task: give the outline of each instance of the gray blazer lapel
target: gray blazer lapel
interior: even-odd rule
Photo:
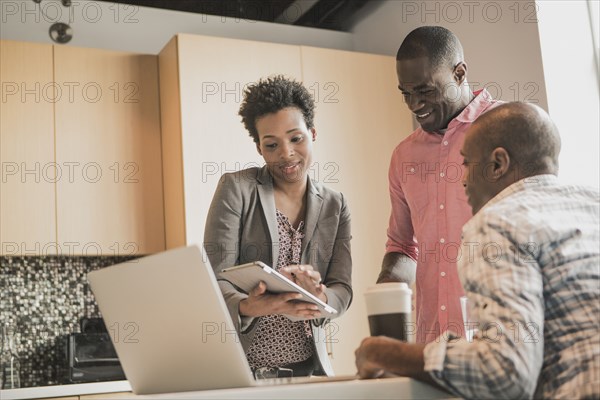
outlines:
[[[307,199],[307,207],[305,221],[305,235],[302,244],[302,250],[301,252],[303,260],[307,260],[306,249],[312,238],[315,231],[321,210],[323,200],[316,186],[315,186],[310,178],[308,178]]]
[[[276,210],[274,198],[273,185],[272,178],[265,165],[261,170],[257,179],[258,183],[257,187],[261,205],[269,230],[271,244],[273,265],[271,267],[275,268],[278,260],[279,252],[279,239],[277,225]]]

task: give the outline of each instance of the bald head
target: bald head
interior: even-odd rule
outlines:
[[[483,152],[487,154],[499,147],[506,149],[511,159],[513,167],[519,167],[520,178],[542,174],[558,174],[558,160],[561,144],[558,129],[545,111],[539,107],[529,103],[517,102],[503,104],[485,113],[478,118],[472,126],[474,138]]]
[[[515,102],[501,105],[481,115],[466,133],[461,152],[464,158],[463,184],[474,215],[490,200],[507,187],[520,180],[531,176],[558,173],[558,157],[560,150],[560,139],[558,130],[545,111],[533,104]]]

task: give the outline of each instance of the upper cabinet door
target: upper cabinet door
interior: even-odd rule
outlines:
[[[171,219],[167,220],[167,242],[169,247],[191,243],[202,243],[208,209],[221,174],[255,166],[262,166],[264,162],[257,152],[256,146],[241,122],[238,112],[243,96],[244,87],[270,75],[281,74],[301,81],[301,69],[300,48],[295,46],[222,38],[180,34],[165,47],[159,56],[161,68],[161,95],[162,103],[176,99],[179,90],[180,110],[163,108],[163,134],[171,141],[178,141],[179,123],[181,131],[179,135],[181,151],[183,158],[183,171],[177,172],[177,164],[182,162],[176,151],[171,153],[173,143],[164,143],[165,155],[172,154],[174,159],[165,159],[165,178],[174,182],[182,182],[184,199],[169,199],[170,194],[166,194],[166,213],[168,217],[173,208],[185,203],[185,209],[175,212],[174,218],[181,220],[185,214],[185,222],[181,221],[170,229]],[[177,229],[185,229],[185,234],[177,233]],[[162,85],[167,82],[174,82],[169,85]]]
[[[312,177],[327,186],[342,192],[348,201],[352,218],[353,289],[355,294],[355,300],[349,310],[342,318],[333,320],[331,329],[332,363],[337,374],[354,374],[354,354],[352,350],[358,347],[362,338],[369,336],[365,306],[362,296],[367,287],[375,283],[384,253],[386,234],[391,207],[388,190],[388,170],[392,152],[399,142],[412,132],[412,118],[397,87],[398,83],[395,70],[395,61],[393,57],[309,47],[302,47],[302,60],[304,84],[313,93],[316,103],[315,127],[317,131],[317,139],[314,145],[315,153]]]
[[[64,174],[57,184],[57,237],[63,253],[91,255],[99,253],[106,255],[146,254],[164,250],[164,218],[163,207],[157,57],[91,49],[56,46],[55,51],[55,82],[62,92],[56,103],[56,159]]]
[[[1,167],[0,192],[0,255],[27,255],[56,254],[55,193],[55,182],[58,177],[54,156],[54,93],[52,59],[53,46],[49,45],[8,41],[2,40],[0,44],[0,80],[2,85],[0,108],[0,163]]]

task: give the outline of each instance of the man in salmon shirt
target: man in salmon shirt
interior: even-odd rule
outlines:
[[[467,82],[467,69],[461,43],[451,31],[438,26],[424,26],[411,31],[398,49],[396,66],[399,83],[398,87],[420,126],[396,147],[393,153],[389,170],[389,186],[392,208],[387,235],[386,252],[377,282],[406,282],[410,285],[416,280],[416,340],[420,343],[430,342],[448,329],[460,333],[464,332],[459,298],[464,294],[457,272],[456,263],[460,255],[460,236],[463,225],[472,215],[461,181],[462,169],[462,158],[459,152],[467,129],[478,116],[498,104],[485,89],[473,93]]]

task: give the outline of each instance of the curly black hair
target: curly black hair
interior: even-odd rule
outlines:
[[[304,120],[308,129],[313,128],[314,114],[315,105],[313,97],[310,93],[302,84],[291,79],[286,78],[282,75],[277,75],[261,79],[257,82],[247,86],[244,92],[244,98],[238,113],[241,117],[245,127],[256,144],[259,144],[259,138],[256,126],[257,119],[271,113],[275,113],[285,108],[292,107],[296,107],[302,112]]]

